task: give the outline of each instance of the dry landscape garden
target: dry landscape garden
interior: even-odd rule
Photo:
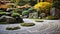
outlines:
[[[60,34],[60,0],[0,0],[0,34]]]

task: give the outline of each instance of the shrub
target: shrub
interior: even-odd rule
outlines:
[[[21,6],[22,6],[26,4],[26,2],[25,1],[21,1],[17,4]]]
[[[16,23],[20,23],[24,22],[22,18],[21,18],[19,13],[12,13],[11,17],[12,16],[14,19],[15,17]]]
[[[12,16],[16,16],[14,17],[21,15],[18,13],[12,13],[11,17]]]
[[[3,12],[3,10],[0,10],[0,12]]]
[[[32,23],[21,23],[21,26],[28,26],[26,27],[30,26],[34,26],[36,24]]]
[[[11,28],[12,27],[7,27],[6,30],[16,30],[21,28],[18,26],[17,27]]]
[[[28,11],[24,11],[23,10],[22,15],[26,15],[30,12]]]
[[[60,1],[57,1],[53,3],[53,7],[58,8],[60,9],[59,5],[60,7]]]
[[[37,4],[33,7],[36,9],[47,9],[53,6],[52,5],[52,4],[48,2],[41,2]]]
[[[22,12],[22,15],[26,15],[33,11],[34,12],[33,10],[35,9],[32,7],[30,8],[29,9]]]

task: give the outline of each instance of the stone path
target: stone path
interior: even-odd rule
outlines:
[[[19,24],[3,24],[5,25],[0,24],[0,34],[59,34],[60,32],[60,20],[44,20],[44,22],[40,23],[35,22],[33,19],[23,19],[25,23],[30,23],[28,22],[33,23],[31,22],[35,23],[35,26],[29,27],[24,27]],[[6,30],[6,27],[16,27],[17,26],[21,27],[21,29],[15,30]]]

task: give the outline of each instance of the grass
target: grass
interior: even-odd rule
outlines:
[[[7,27],[6,30],[17,30],[21,28],[18,26],[17,27],[11,28],[12,27]]]
[[[27,27],[36,25],[33,23],[21,23],[21,26],[26,26]]]

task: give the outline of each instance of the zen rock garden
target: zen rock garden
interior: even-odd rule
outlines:
[[[60,34],[60,0],[0,0],[0,34]]]

